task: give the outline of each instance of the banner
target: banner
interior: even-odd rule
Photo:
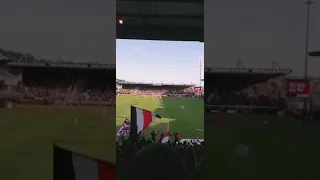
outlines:
[[[286,88],[286,96],[289,97],[309,97],[311,90],[310,84],[310,80],[300,79],[287,79]]]
[[[197,93],[198,92],[203,92],[203,88],[201,87],[194,87],[194,91]]]

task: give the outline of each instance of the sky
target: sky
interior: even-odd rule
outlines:
[[[204,54],[206,66],[217,67],[236,67],[237,60],[242,60],[245,67],[266,68],[271,67],[272,61],[276,61],[282,68],[291,68],[294,75],[303,75],[306,11],[305,0],[213,0],[215,1],[205,0],[205,37]],[[97,61],[101,63],[116,63],[115,16],[115,1],[95,0],[90,1],[84,0],[28,0],[2,0],[0,7],[0,47],[25,52],[31,52],[37,57],[49,59],[56,59],[61,55],[63,59],[77,62],[84,61]],[[310,50],[320,49],[320,0],[312,0],[318,3],[311,6],[310,27]],[[310,75],[319,76],[320,59],[310,57],[309,64]],[[200,54],[190,54],[191,59],[196,59]],[[166,62],[161,59],[162,64],[171,64]],[[189,54],[190,49],[184,51]],[[166,53],[161,53],[162,57]]]
[[[222,67],[236,67],[237,60],[242,60],[245,67],[266,68],[272,68],[272,61],[276,61],[282,68],[292,68],[294,76],[301,76],[304,72],[304,53],[306,18],[306,12],[307,8],[304,4],[305,0],[217,0],[211,1],[207,0],[204,8],[205,12],[205,65],[213,67],[219,66]],[[313,0],[316,4],[312,4],[310,19],[310,37],[309,50],[320,49],[320,0]],[[320,58],[309,58],[309,69],[310,75],[316,76],[320,76]]]
[[[128,80],[143,81],[147,81],[175,83],[198,83],[200,74],[198,60],[199,56],[203,56],[203,45],[196,43],[159,42],[137,41],[134,43],[130,41],[117,42],[116,48],[115,29],[115,1],[95,0],[91,1],[81,0],[68,0],[70,1],[58,0],[53,1],[47,0],[32,0],[28,1],[20,0],[2,0],[0,7],[0,47],[6,49],[22,52],[27,52],[32,53],[35,57],[53,60],[57,59],[61,56],[63,60],[78,62],[95,62],[116,64],[116,58],[118,62],[117,67],[119,75]],[[152,68],[154,70],[147,72],[146,67]],[[124,69],[123,74],[119,73]],[[159,61],[154,61],[158,59],[162,59]],[[141,73],[143,69],[145,74]]]
[[[117,76],[118,79],[122,79],[127,81],[163,83],[186,84],[200,84],[200,59],[203,59],[204,51],[204,43],[196,42],[184,42],[162,41],[131,40],[130,40],[117,40],[116,50]],[[201,71],[203,78],[203,65]]]
[[[109,64],[115,64],[115,57],[116,29],[115,25],[116,21],[115,5],[115,1],[95,0],[88,1],[86,0],[28,0],[1,0],[0,7],[0,48],[24,52],[30,52],[36,57],[54,60],[61,56],[63,60],[78,62],[97,62]]]

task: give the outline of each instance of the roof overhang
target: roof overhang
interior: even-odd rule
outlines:
[[[164,87],[168,86],[173,87],[177,87],[186,88],[196,86],[193,84],[178,84],[162,83],[146,83],[140,82],[142,83],[138,82],[121,82],[123,83],[119,83],[125,86],[125,85],[132,86],[130,85],[139,86],[147,86],[160,87]]]
[[[206,86],[217,87],[223,88],[225,91],[229,91],[229,92],[242,90],[251,86],[255,84],[263,82],[268,80],[274,78],[291,74],[292,71],[289,69],[271,69],[273,68],[268,69],[268,68],[264,69],[260,68],[255,69],[243,68],[206,68],[204,77],[205,75]]]
[[[204,28],[203,1],[195,0],[174,1],[165,0],[161,1],[131,0],[119,0],[117,3],[117,38],[122,39],[134,39],[157,40],[186,41],[204,41]],[[121,19],[123,23],[119,24]]]

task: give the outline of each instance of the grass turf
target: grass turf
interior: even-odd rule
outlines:
[[[130,119],[130,107],[131,105],[148,110],[158,114],[163,118],[154,122],[147,130],[152,131],[152,130],[166,132],[168,124],[171,132],[179,132],[182,139],[183,138],[204,138],[204,132],[202,131],[204,128],[204,124],[203,120],[204,116],[203,111],[203,101],[198,99],[176,98],[166,98],[164,99],[156,98],[153,100],[151,96],[117,96],[116,116],[116,120],[117,130],[121,125],[126,118]],[[185,109],[181,109],[181,105],[185,105]],[[148,136],[148,131],[143,134]]]
[[[207,179],[215,179],[236,180],[240,179],[253,180],[260,179],[264,180],[305,179],[320,179],[319,163],[320,161],[320,124],[308,122],[299,122],[295,119],[288,117],[282,117],[262,115],[225,115],[205,114],[206,137],[205,158],[205,171]],[[235,148],[238,144],[245,144],[249,149],[249,157],[241,157],[236,153]],[[223,121],[216,121],[217,118]]]
[[[59,145],[68,149],[97,158],[106,160],[115,163],[115,133],[114,129],[115,123],[114,119],[115,113],[115,108],[111,108],[104,110],[107,117],[103,117],[102,108],[84,108],[80,107],[70,108],[28,107],[23,107],[10,110],[0,109],[0,172],[0,179],[11,180],[31,179],[35,180],[52,179],[52,168],[53,162],[52,151],[52,147],[54,140]],[[74,120],[76,117],[78,120]]]

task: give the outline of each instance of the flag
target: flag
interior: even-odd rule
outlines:
[[[163,136],[160,141],[162,143],[167,143],[169,141],[170,133],[171,132],[166,132]]]
[[[82,155],[54,146],[53,155],[53,180],[116,180],[116,165],[99,160],[98,160]]]
[[[117,137],[126,136],[126,132],[127,134],[130,130],[130,126],[131,128],[130,124],[130,120],[126,119],[120,127],[116,135]]]
[[[117,137],[126,136],[127,133],[130,132],[130,126],[124,127],[126,126],[121,126],[118,131],[116,135]]]
[[[158,114],[155,114],[151,112],[140,108],[134,107],[132,105],[131,112],[132,110],[131,115],[132,116],[131,119],[132,121],[136,122],[137,128],[137,132],[138,134],[142,131],[148,128],[152,122],[158,119],[162,119],[161,118]]]
[[[178,133],[179,132],[174,132],[175,141],[178,141],[176,142],[180,141],[180,137]]]

